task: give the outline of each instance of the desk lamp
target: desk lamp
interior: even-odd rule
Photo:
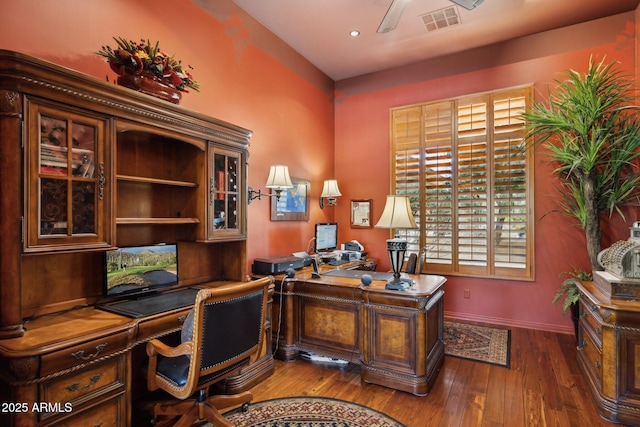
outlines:
[[[375,226],[377,228],[400,229],[417,228],[411,209],[409,197],[404,196],[388,195],[382,215]],[[404,290],[411,286],[413,280],[409,279],[404,279],[400,277],[400,272],[408,244],[408,242],[397,235],[393,238],[387,240],[387,248],[393,272],[393,279],[386,284],[385,288],[392,290]]]

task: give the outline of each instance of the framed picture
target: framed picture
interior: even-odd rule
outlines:
[[[360,199],[358,200],[351,200],[351,228],[372,228],[371,219],[372,203],[372,199]]]
[[[276,197],[271,197],[271,221],[308,221],[309,206],[310,182],[308,181],[292,177],[293,188],[283,190],[278,200]]]

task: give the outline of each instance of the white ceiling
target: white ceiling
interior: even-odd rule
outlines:
[[[238,5],[335,81],[421,61],[523,36],[633,10],[637,7],[640,0],[486,0],[473,10],[468,10],[447,0],[409,0],[395,30],[385,33],[376,32],[393,0],[232,0]],[[452,6],[457,9],[461,24],[428,32],[419,16]],[[356,38],[349,37],[349,30],[358,29],[362,34]]]

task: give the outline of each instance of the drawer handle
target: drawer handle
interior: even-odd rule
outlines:
[[[187,317],[186,315],[183,315],[178,317],[178,323],[183,324],[184,324],[185,321]]]
[[[96,351],[95,353],[90,354],[86,356],[84,354],[84,350],[72,353],[71,356],[76,359],[89,360],[90,360],[96,357],[105,349],[108,344],[109,343],[104,343],[95,347]]]
[[[71,384],[67,386],[66,385],[66,389],[72,392],[75,391],[81,391],[91,387],[96,384],[99,380],[102,374],[96,374],[90,377],[90,383],[85,385],[85,386],[80,387],[79,383],[77,382]]]
[[[594,366],[599,369],[601,368],[601,365],[599,359],[595,358],[594,361]]]
[[[94,424],[93,427],[101,427],[103,423],[101,421],[100,423]]]

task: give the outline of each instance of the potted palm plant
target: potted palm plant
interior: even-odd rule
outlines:
[[[529,147],[543,146],[551,162],[555,167],[553,173],[559,180],[558,188],[562,198],[558,211],[576,220],[585,233],[587,254],[593,271],[602,269],[597,260],[602,244],[601,221],[605,215],[612,215],[615,211],[623,217],[622,205],[637,204],[640,193],[639,153],[640,141],[640,124],[637,114],[638,106],[634,104],[634,79],[622,70],[615,61],[605,65],[604,60],[596,63],[592,58],[589,62],[587,73],[581,73],[571,70],[566,72],[566,78],[555,81],[555,86],[545,101],[533,101],[531,109],[522,115],[527,123]],[[555,301],[565,295],[564,310],[577,300],[575,285],[577,279],[573,278],[562,283]]]
[[[577,282],[582,281],[590,281],[592,278],[591,274],[580,269],[574,267],[571,272],[562,272],[559,276],[571,276],[560,284],[553,299],[553,305],[557,304],[562,299],[562,311],[564,315],[568,309],[570,309],[576,337],[578,336],[578,323],[579,317],[578,302],[580,294],[577,286]]]

